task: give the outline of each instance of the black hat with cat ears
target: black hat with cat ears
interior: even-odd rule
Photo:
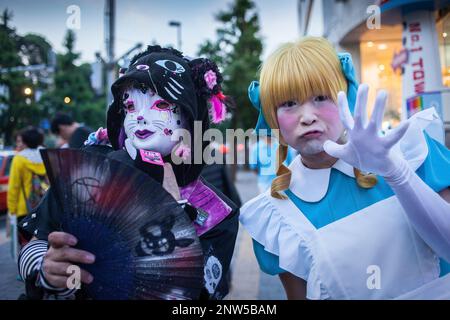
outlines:
[[[226,112],[225,107],[227,99],[222,93],[220,85],[222,78],[216,65],[208,59],[190,59],[183,56],[181,52],[171,48],[162,48],[158,46],[148,46],[147,50],[137,55],[131,60],[129,68],[121,71],[123,75],[113,83],[111,89],[114,99],[108,110],[107,117],[107,129],[109,139],[114,149],[120,149],[125,138],[123,127],[123,123],[125,116],[123,101],[123,92],[126,86],[132,85],[139,88],[144,92],[150,89],[167,101],[180,107],[181,111],[192,123],[196,120],[203,121],[203,130],[209,127],[209,113],[212,117],[212,121],[216,123],[223,120]],[[207,109],[210,104],[210,110]]]

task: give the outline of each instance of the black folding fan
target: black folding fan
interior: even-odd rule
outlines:
[[[203,282],[203,255],[200,243],[191,221],[185,212],[171,196],[160,184],[139,170],[130,166],[97,153],[71,149],[49,149],[41,151],[50,182],[62,209],[62,230],[73,235],[78,239],[77,248],[91,252],[96,256],[95,264],[79,266],[92,274],[95,280],[85,287],[89,296],[96,299],[195,299],[199,297]]]

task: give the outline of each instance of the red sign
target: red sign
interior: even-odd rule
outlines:
[[[424,92],[425,86],[425,69],[423,63],[423,58],[420,56],[416,61],[412,63],[413,71],[413,77],[415,94],[419,94]],[[422,46],[417,47],[417,43],[420,43],[422,30],[420,21],[418,21],[409,24],[410,39],[411,47],[411,52],[422,52]]]

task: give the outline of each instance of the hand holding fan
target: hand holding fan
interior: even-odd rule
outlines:
[[[98,153],[69,149],[49,149],[41,151],[51,184],[62,209],[62,230],[73,235],[78,239],[77,248],[90,252],[96,256],[95,264],[79,266],[94,275],[94,281],[85,287],[89,296],[95,299],[195,299],[199,297],[203,282],[203,255],[200,243],[191,221],[185,212],[161,185],[139,170]]]

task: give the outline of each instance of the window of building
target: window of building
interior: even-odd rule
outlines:
[[[396,125],[400,120],[402,101],[402,79],[400,70],[394,71],[391,65],[394,54],[398,52],[402,49],[402,45],[401,40],[389,40],[385,41],[381,40],[377,41],[360,41],[361,70],[361,82],[370,85],[368,108],[370,113],[374,103],[377,91],[384,88],[388,93],[388,98],[383,126],[385,129]]]

